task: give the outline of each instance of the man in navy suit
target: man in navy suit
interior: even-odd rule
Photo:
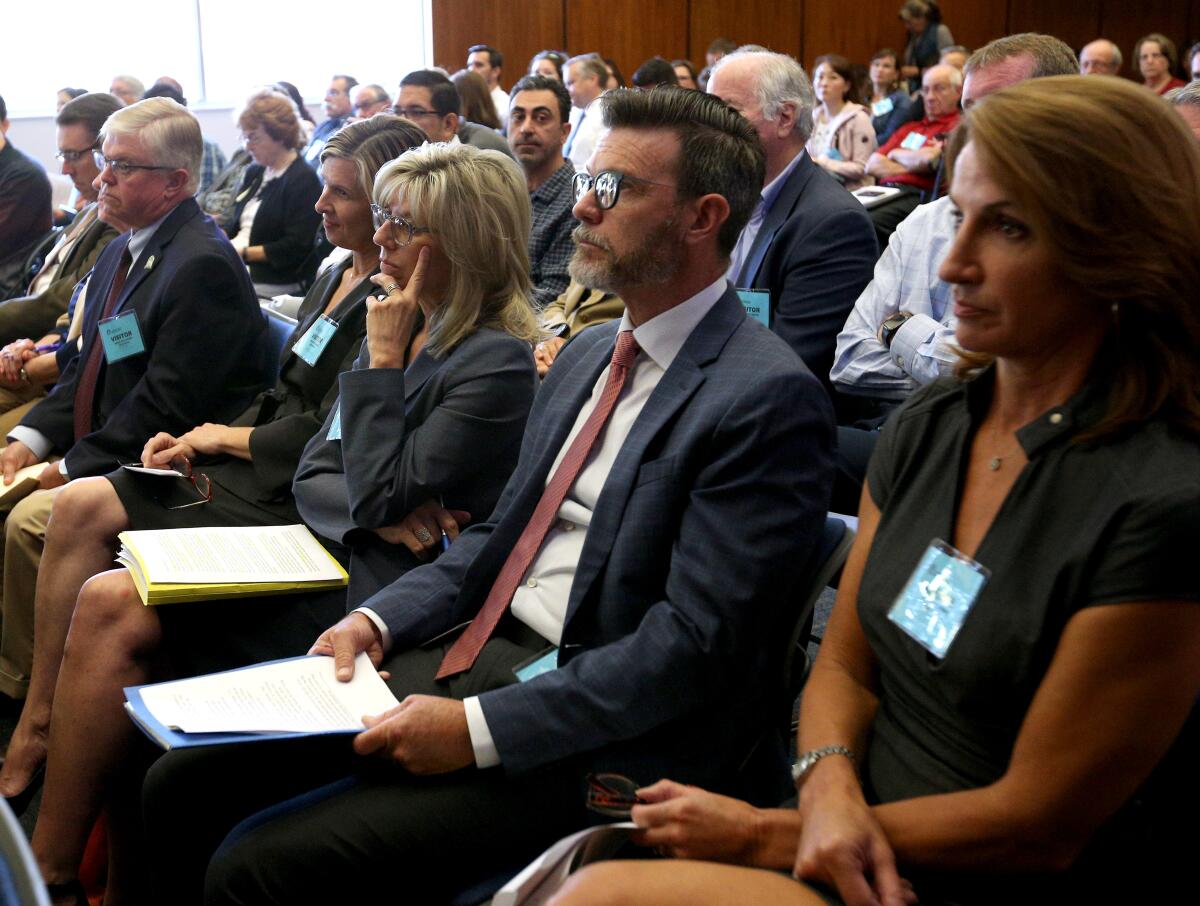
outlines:
[[[360,651],[389,672],[400,706],[373,718],[354,742],[355,760],[329,740],[307,741],[321,753],[287,744],[170,753],[152,771],[145,793],[150,838],[167,841],[162,857],[212,846],[224,834],[205,826],[218,814],[235,820],[269,803],[354,771],[347,778],[244,820],[224,841],[207,872],[206,903],[363,900],[402,892],[412,902],[440,901],[457,888],[522,864],[547,843],[586,824],[585,778],[589,772],[619,772],[644,785],[667,774],[762,799],[787,787],[784,752],[772,720],[773,684],[783,653],[777,639],[823,520],[831,478],[831,411],[816,379],[776,336],[748,317],[725,278],[728,256],[763,184],[763,150],[751,127],[721,101],[698,92],[618,90],[602,100],[608,131],[576,181],[577,251],[571,265],[575,280],[620,294],[628,306],[622,320],[586,331],[564,349],[535,401],[516,470],[492,516],[463,533],[436,562],[410,571],[321,636],[313,651],[334,657],[339,678],[349,679]],[[152,856],[175,895],[190,894],[193,878]],[[766,781],[755,791],[739,786],[748,760]]]
[[[789,345],[828,389],[836,338],[863,289],[870,282],[878,252],[873,226],[861,203],[812,161],[804,147],[812,130],[813,90],[803,69],[789,56],[757,50],[742,50],[722,58],[714,68],[707,89],[747,117],[764,143],[767,165],[762,195],[734,250],[728,277],[737,288],[763,290],[770,294],[771,329]]]
[[[40,472],[41,490],[52,490],[72,479],[105,474],[138,458],[145,442],[159,430],[179,434],[207,421],[223,423],[243,410],[273,375],[266,326],[244,266],[219,228],[200,209],[192,196],[199,178],[202,144],[198,122],[185,108],[166,98],[153,98],[115,111],[104,124],[96,181],[100,219],[128,232],[111,241],[100,255],[89,280],[80,352],[67,366],[55,388],[10,433],[0,459],[3,481],[11,483],[13,472],[57,454],[63,457]],[[15,505],[5,524],[3,634],[0,644],[0,692],[23,698],[31,667],[33,592],[53,494],[36,493]]]

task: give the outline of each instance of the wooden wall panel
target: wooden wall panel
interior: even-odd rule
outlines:
[[[506,0],[502,3],[477,0],[432,0],[432,26],[435,64],[453,72],[465,66],[468,46],[479,43],[492,44],[504,54],[505,65],[500,82],[506,89],[525,74],[530,58],[541,49],[561,49],[565,44],[564,0]]]
[[[1180,46],[1179,52],[1184,54],[1190,30],[1188,6],[1178,0],[1138,0],[1137,4],[1125,0],[1102,0],[1099,4],[1101,20],[1100,25],[1104,36],[1118,44],[1124,54],[1126,62],[1123,74],[1140,80],[1137,62],[1133,57],[1133,49],[1139,38],[1150,32],[1161,32]]]
[[[717,37],[727,37],[741,44],[753,43],[765,46],[777,51],[799,57],[802,51],[801,41],[802,19],[801,5],[793,0],[748,0],[735,4],[722,0],[691,0],[689,31],[690,52],[688,57],[698,69],[705,65],[705,52],[709,44]]]
[[[595,52],[615,59],[627,80],[642,62],[657,54],[669,59],[688,57],[688,0],[566,0],[566,28],[567,46],[572,54]]]
[[[1009,33],[1007,18],[1007,4],[1001,0],[941,0],[944,21],[949,27],[957,43],[974,50],[994,39]],[[901,3],[885,4],[889,13],[894,16]]]
[[[1012,33],[1031,31],[1054,35],[1070,45],[1077,53],[1086,44],[1102,36],[1099,3],[1081,3],[1077,0],[1009,0],[1008,31]]]
[[[840,53],[852,61],[866,64],[875,52],[884,47],[889,47],[902,54],[908,35],[895,13],[900,4],[886,0],[863,0],[856,2],[837,4],[824,0],[804,0],[803,21],[803,45],[801,62],[811,74],[813,60],[820,55],[833,52]]]

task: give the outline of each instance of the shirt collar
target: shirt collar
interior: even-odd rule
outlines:
[[[640,347],[664,372],[668,369],[694,329],[723,295],[726,289],[726,279],[723,275],[714,282],[690,298],[647,321],[640,326],[634,327],[627,312],[622,316],[620,330],[632,329],[634,337]]]
[[[1051,447],[1068,440],[1098,422],[1103,416],[1107,406],[1107,394],[1099,370],[1105,367],[1098,361],[1084,385],[1063,404],[1051,408],[1017,430],[1016,436],[1026,456],[1031,460]],[[964,389],[966,404],[972,423],[981,424],[991,400],[995,381],[995,366],[989,366],[983,373],[967,382]]]
[[[150,243],[158,229],[168,216],[173,212],[174,208],[149,225],[133,230],[128,245],[128,249],[132,261],[136,261]]]
[[[779,174],[779,175],[763,188],[761,195],[764,210],[769,209],[782,190],[783,186],[790,177],[798,165],[802,157],[807,153],[803,147]]]
[[[531,201],[551,200],[564,191],[563,183],[569,183],[573,178],[576,169],[570,162],[564,158],[560,167],[539,187],[530,193]]]

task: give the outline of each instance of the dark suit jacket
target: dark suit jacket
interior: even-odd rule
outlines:
[[[736,282],[737,287],[769,290],[771,298],[771,329],[790,346],[828,390],[837,337],[857,299],[872,278],[878,251],[873,225],[862,204],[811,160],[806,150],[766,216]]]
[[[113,313],[136,310],[146,352],[109,365],[102,360],[92,415],[92,432],[75,444],[73,408],[79,371],[99,339],[98,320],[130,236],[126,235],[110,243],[98,259],[89,288],[80,355],[72,361],[51,393],[28,413],[22,423],[39,431],[64,455],[71,478],[108,473],[120,462],[136,460],[147,439],[160,430],[178,434],[206,421],[228,423],[272,377],[274,366],[268,361],[267,328],[242,262],[217,227],[190,197],[179,204],[160,225],[131,270]]]
[[[0,303],[0,344],[23,338],[38,339],[54,328],[56,320],[66,311],[76,285],[92,268],[105,246],[118,235],[115,229],[97,218],[87,226],[60,263],[54,279],[43,291],[35,295],[20,296]],[[76,217],[87,217],[90,208],[84,208]]]
[[[327,439],[333,412],[306,447],[293,486],[301,518],[319,535],[352,548],[349,599],[351,608],[420,562],[402,545],[390,545],[368,530],[396,523],[422,502],[440,497],[446,507],[468,511],[476,521],[490,513],[514,467],[538,382],[530,344],[493,329],[478,329],[439,361],[423,351],[406,369],[370,369],[366,341],[354,370],[339,376],[342,440]]]
[[[832,411],[816,380],[778,339],[748,317],[730,289],[695,329],[645,405],[620,452],[595,507],[568,601],[558,669],[530,681],[485,692],[479,699],[505,769],[514,774],[574,758],[582,770],[617,770],[643,783],[665,776],[726,789],[765,723],[772,665],[778,669],[783,646],[774,644],[806,557],[821,532],[831,481]],[[586,330],[564,349],[536,399],[516,470],[488,523],[470,528],[433,564],[413,570],[366,603],[387,622],[395,651],[418,645],[475,616],[542,494],[548,471],[611,353],[619,321]],[[774,796],[785,774],[782,746],[768,759]]]
[[[299,308],[297,327],[285,344],[279,364],[279,377],[274,387],[259,394],[251,405],[230,424],[239,427],[252,427],[249,443],[252,460],[224,456],[203,466],[213,483],[237,496],[293,520],[298,519],[290,491],[303,450],[332,409],[338,394],[337,374],[351,370],[365,334],[366,296],[376,287],[366,278],[339,302],[330,315],[339,325],[314,367],[292,352],[297,342],[321,316],[351,260],[347,259],[343,264],[330,268],[314,285]]]
[[[282,174],[263,188],[260,205],[254,218],[249,239],[249,246],[263,246],[267,261],[248,264],[251,277],[255,283],[282,284],[302,282],[312,275],[301,272],[313,247],[315,234],[322,218],[313,208],[321,192],[321,181],[299,155]],[[231,236],[236,235],[243,210],[260,186],[264,172],[262,165],[253,164],[246,169],[230,221]]]

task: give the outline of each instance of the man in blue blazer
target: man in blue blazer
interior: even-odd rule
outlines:
[[[52,391],[10,433],[0,461],[4,482],[17,470],[57,453],[63,457],[40,472],[41,490],[54,489],[75,478],[102,475],[139,458],[145,442],[159,430],[179,434],[207,421],[225,423],[243,410],[274,373],[264,320],[245,269],[225,237],[193,200],[202,151],[199,124],[185,108],[166,98],[153,98],[116,111],[105,121],[98,186],[99,218],[128,232],[110,242],[97,260],[88,287],[81,348]],[[36,493],[16,505],[5,522],[3,636],[0,642],[0,692],[21,697],[31,669],[33,590],[53,494]]]
[[[737,288],[767,291],[770,295],[770,327],[799,355],[828,390],[837,336],[859,295],[871,280],[878,251],[873,225],[862,204],[812,161],[804,147],[812,130],[813,90],[800,64],[787,55],[760,51],[740,51],[723,57],[714,68],[707,89],[741,112],[756,129],[766,149],[766,177],[760,200],[733,253],[729,277]]]
[[[146,790],[152,835],[178,848],[201,846],[218,835],[195,826],[220,811],[232,818],[299,791],[353,769],[355,776],[258,814],[228,835],[207,872],[206,903],[354,901],[395,894],[399,882],[410,902],[443,901],[452,890],[521,864],[549,842],[588,823],[584,781],[589,772],[618,772],[643,785],[667,774],[733,791],[748,760],[769,782],[748,794],[761,799],[787,786],[782,742],[772,729],[772,682],[784,651],[777,639],[823,520],[831,479],[831,410],[816,380],[778,338],[748,317],[724,278],[729,254],[762,183],[762,147],[747,123],[719,100],[695,91],[609,92],[603,102],[608,131],[576,183],[577,242],[573,278],[620,294],[628,308],[623,320],[587,331],[564,349],[535,401],[515,472],[490,519],[469,529],[432,564],[412,570],[321,636],[313,651],[334,656],[339,678],[350,679],[355,655],[364,651],[387,670],[400,707],[370,718],[353,751],[384,758],[350,763],[334,741],[307,742],[310,750],[239,746],[211,753],[172,752],[155,767]]]

